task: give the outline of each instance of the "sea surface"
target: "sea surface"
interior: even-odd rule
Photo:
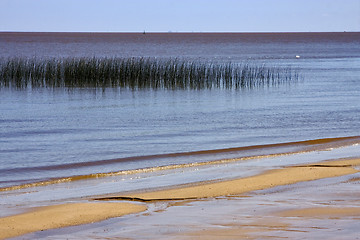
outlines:
[[[270,66],[291,67],[297,70],[300,76],[300,80],[284,84],[247,89],[220,89],[184,90],[108,88],[104,89],[86,88],[30,88],[26,89],[0,88],[0,190],[0,194],[30,187],[52,186],[62,182],[91,179],[101,186],[80,191],[82,195],[128,190],[135,186],[142,189],[151,186],[162,186],[162,177],[133,184],[132,179],[142,179],[137,173],[148,174],[165,169],[170,172],[161,175],[171,176],[171,170],[196,163],[244,157],[303,151],[301,141],[332,138],[345,138],[346,143],[340,146],[350,148],[350,153],[343,156],[360,157],[359,141],[360,131],[360,33],[166,33],[0,33],[0,58],[18,57],[24,58],[95,57],[137,57],[178,58],[191,60],[263,64]],[[166,180],[166,185],[195,181],[216,178],[236,177],[225,169],[212,176],[200,172],[182,175],[178,172]],[[104,183],[117,182],[106,178],[118,174],[124,182],[118,190]],[[269,161],[265,161],[256,168],[264,170]],[[63,187],[57,196],[67,195]],[[3,198],[1,203],[9,203],[11,198]],[[342,150],[335,150],[334,157],[340,156],[336,151],[345,152]],[[237,173],[241,175],[241,168]]]

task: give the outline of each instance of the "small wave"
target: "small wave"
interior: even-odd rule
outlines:
[[[310,140],[290,142],[270,144],[260,145],[256,145],[240,147],[220,149],[206,150],[194,151],[190,152],[172,153],[141,156],[135,156],[120,158],[101,160],[95,161],[71,163],[43,166],[27,167],[12,169],[4,169],[0,170],[0,173],[12,171],[20,172],[37,171],[54,171],[99,166],[110,165],[123,162],[143,161],[157,159],[157,160],[173,158],[204,156],[211,156],[218,155],[222,156],[231,155],[236,155],[241,156],[246,154],[254,156],[261,150],[269,150],[270,153],[285,151],[289,151],[288,147],[300,148],[304,151],[311,151],[322,150],[325,148],[336,148],[356,144],[360,144],[360,136],[352,136],[348,137],[328,138]]]
[[[184,168],[205,166],[206,165],[210,165],[223,164],[237,161],[263,158],[279,156],[289,154],[291,153],[283,153],[281,154],[274,154],[255,156],[238,158],[218,160],[214,161],[204,162],[199,162],[183,164],[178,164],[162,166],[153,167],[136,169],[130,170],[123,170],[115,172],[101,173],[97,173],[85,175],[72,176],[68,177],[52,179],[50,180],[31,183],[1,188],[0,187],[0,192],[5,191],[9,191],[16,190],[33,187],[39,187],[44,186],[61,183],[76,181],[91,179],[101,178],[108,177],[123,175],[129,175],[143,173],[148,173],[160,171],[170,170]]]
[[[48,166],[28,168],[25,170],[57,170],[65,168],[72,168],[88,166],[93,166],[117,163],[123,161],[137,161],[162,158],[191,156],[202,155],[208,155],[228,153],[235,153],[241,155],[241,152],[246,152],[250,155],[245,156],[216,160],[178,164],[151,167],[102,173],[97,173],[65,177],[30,183],[0,188],[0,192],[16,190],[33,187],[47,186],[48,185],[76,181],[124,175],[129,175],[133,174],[146,173],[169,170],[184,168],[197,167],[208,165],[224,164],[237,161],[242,161],[254,159],[258,159],[281,156],[316,151],[323,151],[348,146],[358,145],[360,142],[360,136],[353,136],[351,137],[327,138],[311,140],[292,142],[263,145],[258,145],[234,148],[221,149],[198,151],[193,152],[175,153],[156,155],[123,158],[83,163],[76,163],[52,166]],[[260,151],[265,149],[272,149],[273,153],[257,154]],[[296,148],[285,148],[287,147],[298,147]]]

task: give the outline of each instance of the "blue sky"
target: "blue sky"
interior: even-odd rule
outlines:
[[[360,31],[360,0],[0,0],[0,31],[52,31],[71,32],[75,31],[84,32],[140,32],[144,31],[151,32],[166,32],[170,31],[177,32],[301,32]]]

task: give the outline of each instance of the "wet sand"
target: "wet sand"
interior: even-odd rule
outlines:
[[[146,202],[150,202],[148,205],[154,202],[163,201],[183,200],[187,199],[192,201],[221,196],[234,196],[258,190],[270,189],[291,184],[322,179],[331,178],[353,174],[360,172],[353,167],[360,165],[360,159],[343,159],[345,160],[328,161],[312,164],[291,166],[273,170],[266,171],[261,174],[249,177],[231,180],[216,182],[205,182],[194,184],[190,186],[179,186],[169,189],[148,192],[128,194],[119,194],[111,196],[104,196],[101,200],[130,200]],[[118,203],[106,202],[97,202],[95,203],[76,203],[59,205],[36,209],[30,212],[3,218],[0,219],[0,238],[4,238],[16,236],[32,232],[75,225],[90,223],[137,212],[146,211],[146,205],[131,204],[122,202]],[[233,236],[245,236],[249,230],[232,229],[212,230],[206,234],[202,231],[201,236],[222,236],[226,239],[226,235]],[[278,213],[283,216],[291,216],[295,215],[304,216],[310,214],[319,215],[329,210],[309,208],[304,210],[298,209]],[[335,208],[328,212],[341,216],[357,215],[359,208]],[[262,228],[254,226],[250,232],[261,231]],[[273,224],[273,221],[268,223],[262,223],[259,225]],[[196,233],[191,233],[191,236],[196,236]],[[217,230],[218,234],[212,233]]]
[[[261,216],[255,215],[246,220],[249,222],[242,222],[237,219],[232,222],[221,222],[213,225],[207,229],[185,232],[181,234],[174,234],[173,239],[263,239],[277,239],[281,238],[292,239],[317,239],[322,236],[331,239],[357,239],[358,230],[357,226],[360,219],[360,207],[345,207],[341,208],[333,207],[318,207],[314,208],[308,208],[283,211],[272,213],[265,212]],[[247,216],[243,216],[245,220]],[[271,207],[279,209],[278,207]]]
[[[303,182],[292,185],[275,187],[275,188],[253,192],[244,196],[211,200],[205,205],[209,209],[211,205],[215,208],[219,207],[216,213],[209,211],[208,215],[210,219],[207,223],[208,227],[204,228],[191,228],[179,234],[172,234],[173,239],[280,239],[320,239],[324,238],[329,239],[359,239],[358,231],[360,216],[360,208],[358,186],[360,182],[359,176],[360,172],[356,174],[307,182]],[[192,212],[193,215],[199,214],[195,208],[200,206],[188,206],[187,212]]]

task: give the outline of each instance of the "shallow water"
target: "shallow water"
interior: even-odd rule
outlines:
[[[86,88],[24,89],[0,88],[0,189],[37,182],[38,186],[9,191],[1,191],[2,215],[18,212],[32,206],[39,206],[92,195],[157,187],[214,179],[239,177],[257,173],[262,170],[282,165],[342,157],[359,157],[359,148],[355,143],[328,151],[317,149],[313,152],[251,161],[250,165],[227,163],[183,168],[182,164],[187,164],[299,150],[299,146],[269,148],[263,147],[250,151],[226,150],[239,147],[294,142],[315,139],[360,136],[360,33],[235,34],[69,34],[0,33],[0,57],[34,57],[41,58],[64,57],[136,57],[179,58],[204,61],[235,62],[247,61],[272,66],[291,66],[299,70],[301,80],[293,83],[249,89],[161,90],[133,90],[117,88],[97,89]],[[135,171],[141,172],[107,177],[85,177],[93,174]],[[180,168],[146,172],[141,170],[174,165]],[[66,183],[46,185],[48,181],[62,181]],[[78,181],[65,181],[79,177]]]
[[[151,156],[172,153],[189,153],[201,150],[209,150],[335,137],[358,136],[360,127],[360,35],[356,33],[290,34],[145,34],[120,34],[0,33],[0,48],[5,50],[1,52],[0,57],[16,56],[20,57],[115,56],[121,57],[134,56],[197,58],[204,60],[232,61],[236,62],[250,59],[267,65],[292,66],[299,69],[303,80],[295,83],[251,89],[233,90],[222,89],[200,90],[130,90],[117,88],[111,89],[28,89],[22,90],[0,88],[0,188],[32,182],[45,181],[52,177],[65,177],[181,163],[184,158],[158,158]],[[107,161],[113,159],[135,158],[140,156],[151,159],[147,161]],[[193,155],[189,161],[200,161],[199,156]],[[294,55],[301,55],[297,60]]]

